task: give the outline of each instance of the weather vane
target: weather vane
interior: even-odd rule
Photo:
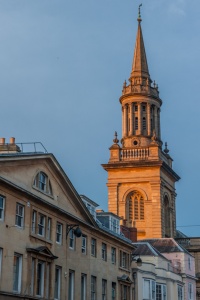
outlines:
[[[140,4],[138,10],[138,20],[141,20],[141,8],[142,4]]]

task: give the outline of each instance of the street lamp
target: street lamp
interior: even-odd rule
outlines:
[[[142,259],[140,257],[141,256],[135,255],[132,254],[132,261],[136,262],[137,266],[140,267],[142,266]],[[136,258],[137,257],[138,258],[137,258]]]
[[[66,238],[67,238],[70,231],[71,230],[75,228],[74,232],[73,232],[76,237],[78,238],[82,236],[82,232],[78,224],[67,224]]]

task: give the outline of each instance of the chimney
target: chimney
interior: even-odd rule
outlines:
[[[21,152],[20,148],[15,143],[15,138],[13,137],[10,138],[10,143],[5,143],[5,138],[0,138],[0,156],[1,154],[5,154],[16,153]]]

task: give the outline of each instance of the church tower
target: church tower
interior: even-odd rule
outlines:
[[[172,170],[172,159],[169,154],[166,143],[164,151],[162,149],[162,145],[160,125],[160,108],[163,102],[160,98],[157,84],[151,80],[148,67],[141,26],[140,8],[139,10],[138,23],[138,28],[133,61],[128,86],[125,80],[123,87],[122,94],[119,100],[122,108],[122,134],[121,145],[117,137],[117,133],[115,133],[114,143],[110,148],[110,158],[108,163],[101,166],[108,172],[108,179],[107,183],[108,191],[108,210],[118,215],[122,218],[122,223],[128,227],[136,227],[138,232],[138,239],[151,238],[174,237],[176,232],[175,183],[181,178]]]

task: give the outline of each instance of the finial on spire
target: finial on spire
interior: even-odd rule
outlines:
[[[165,143],[165,147],[164,151],[167,155],[169,152],[168,146],[166,141]]]
[[[141,22],[142,21],[141,16],[141,10],[142,2],[139,6],[138,11],[138,22]]]
[[[117,133],[116,130],[114,135],[115,137],[113,140],[114,143],[117,144],[118,144],[119,140],[117,138]]]

